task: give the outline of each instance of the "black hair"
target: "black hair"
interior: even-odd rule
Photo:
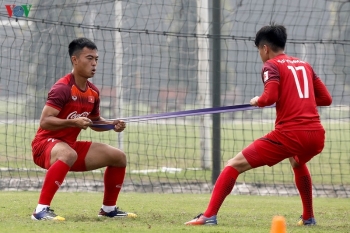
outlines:
[[[69,47],[69,56],[71,57],[75,54],[76,54],[82,50],[83,50],[84,47],[86,47],[93,50],[96,49],[97,51],[97,47],[95,43],[90,40],[86,38],[79,38],[75,39],[70,43],[68,49]]]
[[[262,27],[256,34],[255,41],[256,48],[265,43],[270,46],[273,51],[276,52],[280,50],[284,50],[287,38],[287,34],[286,29],[283,25],[279,25],[274,23],[271,23],[270,25]]]

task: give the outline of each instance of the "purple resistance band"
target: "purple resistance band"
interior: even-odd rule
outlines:
[[[115,120],[121,120],[127,123],[130,122],[136,122],[152,120],[166,119],[170,118],[190,116],[209,114],[220,113],[240,111],[258,109],[258,108],[249,104],[242,104],[244,105],[239,105],[219,107],[207,108],[192,110],[163,113],[146,115],[123,118],[113,119],[107,119],[104,121],[94,121],[92,126],[90,127],[105,129],[109,130],[114,129],[114,125],[111,123]],[[274,105],[270,106],[268,107],[274,107]]]

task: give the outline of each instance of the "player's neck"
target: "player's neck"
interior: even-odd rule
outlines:
[[[271,51],[269,55],[269,59],[272,59],[280,55],[285,54],[283,50],[277,52],[273,52]]]
[[[73,69],[72,73],[75,81],[75,83],[79,89],[84,90],[86,90],[87,80],[87,79],[81,76],[75,72],[74,71]]]

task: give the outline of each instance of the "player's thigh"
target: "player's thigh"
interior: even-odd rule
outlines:
[[[302,131],[286,132],[286,137],[293,140],[289,140],[295,143],[291,145],[290,144],[289,150],[293,152],[295,155],[293,157],[297,164],[305,164],[315,156],[322,152],[322,151],[324,147],[325,137],[325,132],[322,128],[321,130],[308,130]]]
[[[49,169],[52,164],[59,159],[68,164],[68,159],[64,158],[66,157],[70,157],[68,156],[71,155],[71,163],[73,163],[76,157],[76,154],[74,150],[67,144],[57,139],[52,138],[48,140],[46,138],[41,140],[37,139],[33,145],[33,157],[35,164],[45,169]]]
[[[67,164],[71,167],[75,162],[76,161],[78,156],[75,150],[66,143],[61,141],[60,141],[53,146],[50,153],[50,166],[58,160],[60,160],[63,162]]]
[[[245,157],[251,166],[254,168],[265,165],[272,166],[278,163],[287,158],[291,157],[295,155],[288,150],[288,145],[286,145],[282,142],[285,142],[283,134],[278,131],[274,130],[260,138],[256,140],[243,150],[242,152]]]
[[[230,166],[234,168],[240,173],[242,173],[248,170],[252,169],[252,167],[249,163],[245,157],[242,152],[239,152],[235,157],[229,160],[228,161],[226,165],[226,166]]]
[[[123,151],[119,150],[119,149],[103,143],[92,142],[90,147],[85,158],[86,171],[87,170],[93,170],[104,167],[109,166],[122,167],[126,167],[126,157]]]

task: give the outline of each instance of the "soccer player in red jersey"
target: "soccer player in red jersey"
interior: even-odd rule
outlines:
[[[261,76],[264,86],[264,90],[261,96],[257,96],[251,99],[250,104],[254,106],[263,107],[276,103],[276,114],[275,129],[269,133],[251,143],[233,158],[229,160],[217,179],[213,192],[206,211],[185,224],[190,225],[217,225],[217,220],[216,216],[227,195],[231,193],[237,178],[241,173],[264,165],[272,166],[288,158],[293,169],[296,185],[301,197],[303,208],[303,212],[297,225],[312,225],[316,224],[313,211],[312,192],[312,183],[310,174],[306,164],[311,159],[323,150],[325,139],[325,131],[320,121],[320,117],[317,110],[317,106],[330,106],[332,99],[326,87],[308,63],[295,57],[288,56],[284,51],[287,38],[286,27],[274,23],[263,27],[256,33],[255,44],[258,49],[263,65]]]
[[[97,46],[87,38],[79,38],[72,41],[69,45],[69,54],[73,68],[72,72],[59,79],[52,87],[48,94],[47,101],[43,109],[40,121],[40,126],[32,142],[32,153],[35,164],[47,170],[46,176],[43,184],[39,199],[38,204],[31,217],[34,220],[65,220],[63,217],[56,215],[50,207],[51,202],[55,194],[64,180],[69,171],[78,172],[90,171],[101,168],[106,167],[104,175],[104,192],[103,203],[98,216],[115,217],[136,217],[135,214],[125,212],[116,207],[116,202],[124,180],[126,167],[126,155],[122,151],[107,144],[87,141],[77,141],[77,137],[82,129],[86,129],[92,125],[92,121],[105,121],[100,115],[99,109],[100,101],[98,88],[87,80],[94,76],[96,71],[98,60]],[[114,131],[119,132],[123,131],[126,127],[125,122],[117,120],[112,123],[115,125]],[[102,129],[90,127],[96,131],[103,131]]]

